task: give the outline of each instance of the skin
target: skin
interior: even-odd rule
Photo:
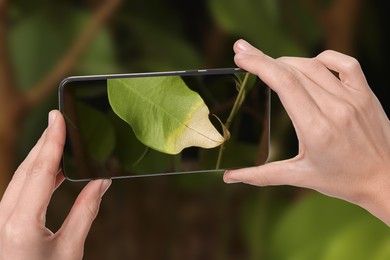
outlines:
[[[97,214],[102,196],[111,184],[111,180],[97,180],[89,182],[78,196],[68,216],[61,227],[55,234],[45,227],[46,210],[53,192],[64,180],[63,174],[59,167],[65,140],[65,124],[62,115],[59,111],[50,111],[49,116],[49,125],[35,146],[17,170],[7,188],[0,203],[0,259],[83,259],[84,243],[93,221]]]
[[[390,226],[390,122],[381,105],[371,90],[357,60],[352,57],[333,51],[327,50],[313,58],[282,57],[274,60],[243,40],[238,40],[234,45],[235,55],[234,59],[237,66],[257,75],[271,88],[277,93],[293,124],[299,141],[299,152],[294,158],[281,161],[271,162],[261,166],[228,171],[224,175],[224,182],[229,183],[240,182],[259,186],[276,185],[289,185],[313,189],[326,195],[342,199],[360,206]],[[337,77],[330,71],[337,72]]]

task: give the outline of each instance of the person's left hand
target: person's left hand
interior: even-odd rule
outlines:
[[[65,138],[65,125],[63,117],[59,111],[52,111],[49,115],[49,125],[38,142],[15,173],[0,203],[0,259],[79,259],[83,258],[84,243],[92,223],[97,215],[102,196],[111,184],[111,180],[97,180],[89,182],[78,197],[68,216],[60,229],[54,235],[45,225],[46,210],[53,192],[61,183],[64,179],[63,172],[58,168],[62,155]]]

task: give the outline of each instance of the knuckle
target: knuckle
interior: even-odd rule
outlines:
[[[295,91],[299,87],[301,87],[304,81],[303,79],[308,76],[304,74],[309,70],[312,71],[312,70],[319,71],[323,69],[323,65],[314,58],[303,58],[285,57],[281,57],[277,59],[284,68],[284,72],[278,75],[279,79],[278,81],[285,85],[285,90]]]
[[[8,245],[11,246],[16,246],[24,244],[28,239],[26,233],[26,231],[20,223],[18,223],[9,221],[3,224],[1,235],[3,239],[3,241],[7,241]]]
[[[43,161],[39,160],[37,160],[31,167],[27,172],[27,176],[30,177],[35,177],[43,173],[46,169],[46,165]]]
[[[257,166],[251,175],[246,178],[248,179],[244,182],[252,185],[263,186],[267,186],[273,183],[271,177],[270,179],[270,175],[266,174],[261,170],[262,166]]]
[[[309,67],[310,68],[312,72],[311,73],[312,75],[316,75],[316,73],[322,71],[325,67],[322,63],[315,58],[310,58],[312,59],[307,59],[307,67]]]
[[[326,147],[333,142],[333,138],[331,134],[332,132],[332,126],[328,121],[323,118],[321,118],[312,124],[313,127],[311,128],[313,141],[317,144],[318,147]]]
[[[289,70],[288,73],[284,73],[280,75],[280,83],[281,81],[283,85],[284,84],[287,90],[293,91],[301,84],[299,78],[298,72],[290,68],[287,70]]]
[[[357,72],[361,70],[361,68],[360,64],[356,58],[348,56],[348,58],[346,58],[342,64],[345,70],[352,72],[352,73]]]
[[[262,186],[266,186],[271,184],[271,181],[268,176],[266,176],[263,174],[257,174],[256,178],[255,185]]]
[[[96,217],[98,213],[99,207],[99,203],[95,201],[92,201],[94,202],[84,203],[83,212],[83,214],[87,220],[88,220],[92,222]]]
[[[64,144],[64,140],[60,140],[56,137],[58,136],[49,136],[47,141],[56,149],[61,150],[63,148]]]
[[[341,105],[339,105],[336,111],[336,115],[335,119],[337,124],[338,124],[342,127],[350,127],[357,117],[358,116],[358,112],[356,107],[351,104],[345,102]]]

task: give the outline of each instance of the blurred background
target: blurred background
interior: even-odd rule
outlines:
[[[343,0],[193,0],[189,1],[167,0],[122,1],[118,0],[63,0],[53,1],[1,0],[0,5],[0,195],[4,191],[15,169],[35,143],[46,126],[48,111],[57,107],[57,87],[64,77],[74,75],[234,67],[232,45],[237,38],[244,38],[271,56],[313,56],[326,49],[334,49],[353,56],[359,60],[373,90],[389,115],[388,75],[389,41],[389,8],[385,1]],[[85,259],[376,259],[390,259],[390,234],[387,227],[363,210],[340,200],[329,198],[312,191],[293,187],[275,187],[259,188],[241,184],[223,185],[222,175],[199,174],[190,176],[160,177],[114,181],[103,200],[100,213],[93,225],[86,242]],[[288,158],[297,153],[297,140],[290,122],[276,95],[272,95],[271,146],[270,161]],[[48,210],[47,224],[54,232],[60,227],[77,195],[85,184],[66,182],[55,193]]]

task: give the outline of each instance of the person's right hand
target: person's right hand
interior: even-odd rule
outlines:
[[[361,206],[366,209],[390,226],[390,123],[381,105],[371,90],[357,60],[344,54],[328,50],[313,58],[284,57],[276,59],[271,58],[244,41],[239,39],[234,46],[236,64],[245,70],[258,75],[264,82],[276,92],[292,121],[299,141],[299,151],[297,156],[288,160],[273,162],[257,167],[227,171],[224,176],[226,183],[241,182],[260,186],[273,185],[291,185],[313,189],[330,196],[340,198]],[[338,73],[337,78],[332,72]]]

